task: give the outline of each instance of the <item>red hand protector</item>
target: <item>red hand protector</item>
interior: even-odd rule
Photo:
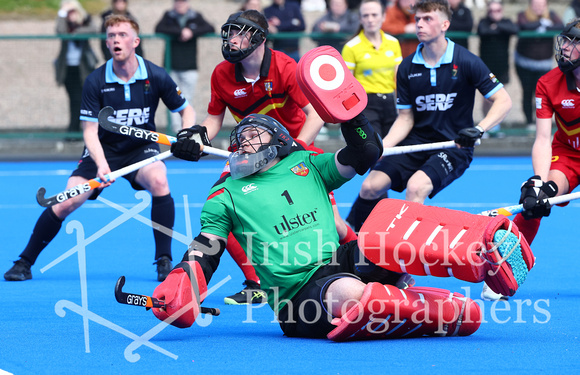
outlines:
[[[312,49],[299,60],[296,73],[299,86],[323,120],[328,123],[340,123],[350,120],[360,113],[366,107],[368,100],[366,92],[359,82],[349,71],[341,55],[335,48],[328,46],[323,46]]]

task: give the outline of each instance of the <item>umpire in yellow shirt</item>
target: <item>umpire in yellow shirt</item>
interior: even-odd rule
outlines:
[[[385,10],[380,0],[362,0],[359,10],[360,25],[358,34],[352,39],[347,42],[342,51],[342,55],[347,66],[364,88],[368,95],[368,105],[363,112],[378,134],[382,137],[386,136],[397,115],[395,94],[397,69],[402,60],[401,47],[397,39],[383,32],[381,28],[385,15]]]

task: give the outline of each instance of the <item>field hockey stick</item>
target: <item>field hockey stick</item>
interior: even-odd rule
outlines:
[[[43,207],[49,207],[62,202],[86,192],[90,191],[99,187],[103,181],[97,177],[84,183],[75,186],[48,198],[45,198],[46,190],[44,187],[38,189],[36,197],[38,203]],[[172,156],[171,151],[167,151],[122,168],[105,175],[105,181],[113,180],[135,171],[145,166]]]
[[[176,137],[153,131],[130,126],[117,124],[107,119],[114,114],[114,109],[110,105],[100,110],[98,117],[99,125],[104,129],[110,132],[118,134],[127,135],[135,138],[169,146],[177,141]],[[209,154],[226,158],[230,157],[230,152],[209,146],[203,146],[203,152]]]
[[[494,217],[500,215],[509,216],[517,214],[523,212],[523,204],[517,204],[519,205],[514,205],[481,212],[479,215],[485,216],[489,216]],[[559,204],[568,202],[580,198],[580,192],[575,192],[551,198],[547,198],[548,203],[553,206]],[[546,199],[543,200],[546,201]]]
[[[432,143],[412,145],[402,146],[397,146],[384,149],[382,156],[386,156],[403,154],[415,152],[432,150],[439,149],[453,148],[456,147],[456,142],[452,140],[450,141],[438,142]],[[479,145],[482,142],[478,139],[475,143],[475,145]]]
[[[146,307],[147,311],[151,308],[161,308],[165,309],[166,305],[164,301],[153,297],[142,295],[130,293],[123,292],[122,289],[125,283],[125,276],[121,276],[117,281],[115,288],[115,297],[118,303],[129,305],[136,306]],[[200,311],[204,314],[208,314],[216,316],[220,315],[220,310],[217,308],[212,308],[204,307],[200,306]]]

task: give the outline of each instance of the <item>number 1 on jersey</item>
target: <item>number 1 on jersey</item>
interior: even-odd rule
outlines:
[[[294,203],[287,190],[286,190],[280,195],[286,198],[288,202],[289,205],[293,205],[293,203]]]

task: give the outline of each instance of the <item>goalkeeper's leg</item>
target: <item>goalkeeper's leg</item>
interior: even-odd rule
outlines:
[[[331,322],[337,327],[328,334],[328,338],[334,341],[345,341],[365,339],[431,336],[464,336],[471,335],[479,328],[482,316],[479,305],[463,295],[442,289],[422,287],[412,287],[404,290],[391,285],[376,283],[364,284],[353,279],[342,278],[331,284],[327,291],[327,301],[334,316],[340,316]]]
[[[504,216],[493,218],[405,201],[391,199],[381,201],[373,211],[359,232],[359,247],[367,259],[379,266],[395,272],[404,272],[414,275],[429,275],[441,277],[452,277],[471,282],[480,282],[485,280],[495,293],[512,296],[523,283],[534,264],[534,257],[526,240],[520,234],[516,225]]]
[[[478,329],[481,321],[481,312],[479,306],[471,300],[459,294],[436,288],[413,288],[401,289],[396,286],[374,282],[366,284],[354,275],[349,273],[338,273],[319,278],[315,275],[292,300],[285,302],[278,315],[281,327],[287,337],[329,338],[335,341],[341,341],[380,338],[416,337],[426,335],[452,336],[457,335],[463,336],[470,335]]]

